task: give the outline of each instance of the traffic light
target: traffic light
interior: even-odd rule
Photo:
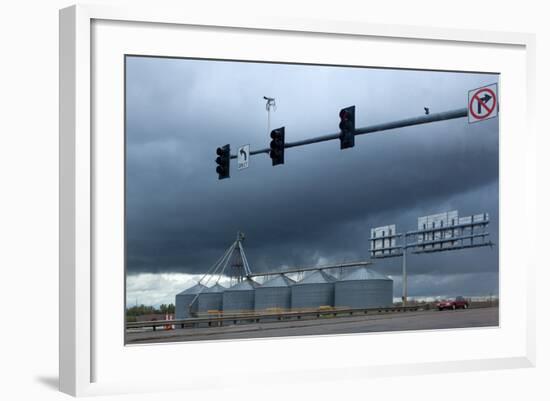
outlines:
[[[286,128],[282,127],[277,129],[272,130],[270,135],[272,139],[270,143],[270,151],[269,155],[272,160],[272,164],[273,166],[281,164],[284,164],[285,135],[285,129]]]
[[[224,146],[217,148],[216,153],[218,156],[216,159],[217,166],[216,171],[218,174],[218,179],[230,178],[229,172],[230,174],[230,145],[228,144]]]
[[[355,141],[354,142],[355,134],[355,106],[351,106],[341,110],[339,114],[340,120],[339,128],[341,132],[340,135],[340,148],[343,149],[354,147]]]

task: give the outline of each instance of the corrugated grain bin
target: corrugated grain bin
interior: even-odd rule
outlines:
[[[311,308],[318,308],[322,306],[334,306],[334,283],[336,279],[323,271],[317,270],[306,275],[303,280],[302,280],[291,287],[291,301],[292,309]]]
[[[363,308],[371,308],[392,306],[393,302],[393,280],[386,276],[376,272],[369,268],[363,267],[349,272],[341,279],[335,283],[335,307]]]
[[[197,284],[181,292],[176,295],[175,308],[175,319],[185,319],[191,317],[190,312],[193,313],[197,312],[198,301],[196,300],[191,307],[190,311],[189,306],[193,301],[198,294],[208,288],[201,284]]]
[[[223,294],[223,308],[224,312],[233,312],[254,311],[255,289],[260,285],[251,279],[247,279],[227,289]]]
[[[260,286],[255,290],[255,310],[260,311],[268,309],[290,309],[291,305],[291,287],[295,282],[282,274],[278,274]]]
[[[213,286],[205,289],[198,297],[198,312],[202,313],[210,311],[222,311],[223,307],[223,292],[227,289],[218,283]]]

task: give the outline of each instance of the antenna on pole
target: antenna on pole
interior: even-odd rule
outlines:
[[[271,110],[276,111],[276,107],[275,98],[267,97],[268,96],[263,96],[264,100],[266,100],[266,110],[268,114],[267,131],[268,134],[270,134],[271,130],[270,118]]]

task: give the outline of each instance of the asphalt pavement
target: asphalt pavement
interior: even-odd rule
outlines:
[[[200,341],[291,336],[343,334],[357,333],[426,330],[499,326],[499,311],[498,307],[472,309],[441,311],[434,310],[348,317],[321,318],[312,320],[300,320],[254,323],[216,327],[190,328],[167,330],[128,331],[126,335],[126,344],[140,344],[166,342]]]

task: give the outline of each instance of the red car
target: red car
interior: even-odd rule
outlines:
[[[454,310],[459,308],[466,309],[469,307],[469,302],[464,298],[460,296],[459,296],[452,300],[447,300],[439,301],[436,305],[439,310],[450,309]]]

